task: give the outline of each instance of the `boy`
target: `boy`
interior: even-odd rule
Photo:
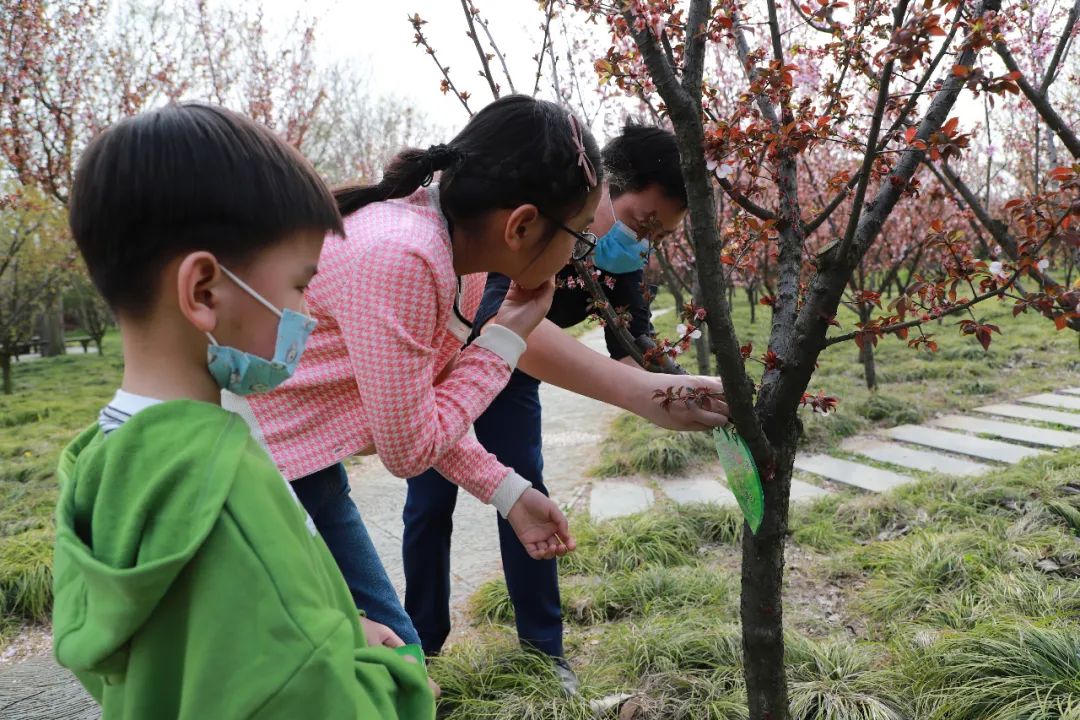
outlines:
[[[423,666],[387,647],[368,647],[365,629],[378,644],[400,645],[380,627],[363,628],[348,590],[327,549],[277,470],[240,417],[220,408],[222,388],[242,394],[271,390],[294,370],[314,323],[304,315],[303,290],[314,274],[325,233],[343,231],[334,200],[307,161],[267,129],[227,110],[202,104],[174,105],[122,121],[96,137],[82,157],[72,192],[70,226],[96,286],[113,309],[122,333],[125,367],[121,388],[95,424],[74,440],[61,457],[54,575],[54,638],[57,660],[73,671],[102,707],[104,718],[186,717],[432,718],[435,704]]]

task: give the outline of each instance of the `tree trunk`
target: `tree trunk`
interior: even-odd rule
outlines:
[[[865,382],[869,390],[877,390],[875,356],[873,343],[867,337],[859,351],[859,361],[863,365]],[[865,326],[871,319],[871,314],[868,309],[860,308],[859,312],[860,320]]]
[[[750,313],[750,323],[753,324],[756,322],[756,294],[752,286],[748,286],[746,289],[746,294],[749,305]]]
[[[778,465],[772,477],[766,472],[761,472],[765,498],[764,521],[755,536],[744,523],[742,545],[741,602],[740,606],[744,659],[744,676],[746,681],[749,717],[785,720],[790,717],[785,677],[782,588],[784,565],[784,545],[787,532],[789,497],[798,430],[792,427],[780,437],[774,437],[782,433],[768,433],[776,448]],[[766,428],[770,427],[767,418],[763,418]]]
[[[95,345],[98,351],[99,356],[103,355],[102,338],[98,337],[94,339]]]
[[[39,315],[37,324],[38,334],[42,341],[41,355],[46,358],[65,354],[66,351],[62,317],[62,305],[57,298],[48,299],[44,311]]]
[[[11,355],[6,352],[0,352],[0,369],[2,369],[2,386],[3,394],[10,396],[13,392],[12,374],[11,361]]]

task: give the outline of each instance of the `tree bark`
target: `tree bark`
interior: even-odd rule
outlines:
[[[749,717],[755,720],[787,720],[790,716],[787,693],[784,654],[782,589],[784,564],[784,547],[788,526],[789,500],[794,457],[800,431],[797,418],[790,418],[786,427],[770,423],[778,418],[765,416],[763,424],[776,453],[776,467],[771,477],[763,477],[765,504],[764,520],[755,536],[744,522],[742,542],[741,585],[740,608]]]
[[[45,307],[38,318],[37,326],[39,335],[43,343],[40,354],[44,357],[52,357],[66,354],[66,349],[62,318],[62,307],[57,299],[49,298]]]
[[[12,374],[11,361],[11,355],[5,351],[0,353],[0,370],[2,370],[2,386],[3,394],[10,396],[13,392]]]

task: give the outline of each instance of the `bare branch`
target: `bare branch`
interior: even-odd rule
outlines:
[[[554,13],[555,4],[555,0],[547,0],[546,17],[544,25],[544,33],[541,48],[536,56],[537,64],[533,93],[534,97],[538,92],[542,74],[542,70],[545,54],[552,43],[550,34],[551,24]],[[553,73],[555,71],[553,59]]]
[[[485,52],[481,44],[475,28],[474,18],[475,8],[472,4],[471,0],[461,0],[461,4],[469,29],[467,35],[472,41],[479,57],[482,68],[482,75],[487,81],[494,99],[498,99],[500,96],[499,88],[493,77],[488,60],[488,56]]]
[[[422,46],[443,75],[445,86],[444,93],[447,90],[452,91],[459,100],[469,115],[473,116],[473,112],[468,104],[468,95],[458,90],[449,75],[449,68],[443,65],[438,59],[434,50],[422,32],[420,27],[427,22],[421,20],[418,14],[407,18],[415,30],[414,44]]]
[[[798,15],[803,19],[805,23],[813,29],[823,33],[829,34],[833,34],[833,27],[830,25],[822,25],[818,24],[808,15],[803,11],[798,1],[799,0],[790,0],[791,5]]]
[[[490,46],[495,55],[499,59],[504,76],[512,94],[517,92],[511,76],[509,72],[505,57],[499,48],[490,30],[489,22],[479,15],[476,15],[475,20],[484,30]]]

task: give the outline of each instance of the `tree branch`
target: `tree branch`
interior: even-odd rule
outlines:
[[[514,85],[512,77],[509,72],[505,57],[499,48],[490,30],[489,22],[477,14],[475,20],[484,30],[489,43],[495,55],[499,59],[504,76],[512,93],[517,93],[516,89]]]
[[[1021,90],[1034,107],[1047,126],[1056,134],[1075,159],[1080,159],[1080,139],[1054,109],[1045,94],[1031,86],[1022,73],[1017,81]],[[1004,42],[996,42],[993,47],[1011,73],[1020,73],[1019,67],[1007,46]]]
[[[1019,244],[1009,231],[1006,224],[993,218],[980,202],[975,194],[960,177],[955,174],[947,163],[942,163],[939,176],[945,183],[955,189],[981,224],[1014,262],[1019,260]],[[1043,273],[1036,265],[1029,269],[1036,281],[1048,294],[1054,296],[1059,306],[1068,311],[1077,311],[1078,305],[1068,303],[1064,295],[1067,289],[1063,287],[1047,274]],[[1068,324],[1071,329],[1080,331],[1080,319],[1072,319]]]
[[[1050,61],[1039,88],[1039,94],[1045,96],[1056,75],[1057,70],[1072,37],[1072,30],[1080,14],[1080,0],[1075,0],[1073,5],[1067,17],[1064,29]]]
[[[487,81],[494,99],[498,99],[500,95],[499,89],[492,75],[489,64],[487,55],[483,49],[475,29],[474,16],[475,7],[472,6],[471,0],[461,0],[461,4],[469,29],[467,35],[472,40],[480,60],[482,68],[482,75]]]
[[[554,12],[555,0],[547,0],[546,17],[544,28],[544,32],[541,49],[536,57],[537,63],[535,81],[532,95],[534,96],[538,94],[544,58],[550,44],[550,31],[551,23]]]
[[[1018,276],[1017,274],[1002,287],[977,296],[970,300],[951,307],[938,313],[935,317],[940,318],[969,310],[973,306],[991,298],[1003,296],[1008,288],[1017,282]],[[927,321],[920,319],[913,320],[886,326],[880,329],[881,334],[890,334],[902,330],[923,325]],[[861,335],[867,334],[870,332],[860,330],[826,338],[824,345],[828,347],[852,340]]]
[[[445,87],[452,91],[459,100],[469,115],[472,116],[473,112],[467,103],[468,95],[459,91],[449,76],[449,68],[442,65],[436,56],[434,49],[428,42],[421,30],[421,26],[426,23],[417,15],[407,17],[415,31],[414,44],[423,46],[444,77]]]

